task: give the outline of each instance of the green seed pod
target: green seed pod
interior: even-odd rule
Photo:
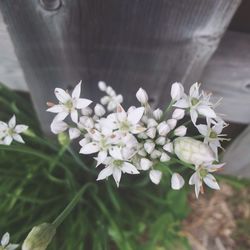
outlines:
[[[46,249],[52,240],[56,232],[56,229],[52,224],[46,223],[41,224],[41,225],[33,227],[33,228],[28,235],[24,242],[22,246],[22,250],[46,250]]]
[[[187,163],[190,163],[195,165],[199,165],[203,163],[214,162],[215,158],[214,154],[208,145],[198,140],[196,140],[190,137],[180,137],[174,140],[174,151],[178,158],[183,161]]]
[[[70,139],[67,133],[61,132],[63,133],[59,133],[58,136],[58,140],[61,145],[64,146],[68,145],[70,143]]]

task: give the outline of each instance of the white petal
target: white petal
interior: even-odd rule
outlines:
[[[174,173],[171,178],[171,185],[172,189],[177,190],[181,189],[183,186],[185,182],[183,178],[180,174],[176,173]]]
[[[9,244],[10,236],[8,232],[4,234],[1,240],[1,244],[3,247],[7,246],[8,242]]]
[[[77,109],[81,109],[85,108],[91,104],[92,102],[92,101],[88,99],[80,98],[81,99],[77,99],[76,103],[76,107]]]
[[[189,95],[193,98],[197,98],[198,100],[199,96],[199,85],[197,82],[193,84],[190,88]]]
[[[59,113],[54,117],[54,119],[52,120],[57,121],[62,121],[68,116],[69,112],[68,111],[64,111]]]
[[[104,168],[99,174],[97,178],[97,181],[102,180],[108,177],[113,174],[113,168],[114,167],[108,166]]]
[[[121,171],[119,168],[114,168],[113,171],[113,177],[116,183],[117,187],[119,187],[119,185],[121,177],[122,172]]]
[[[87,144],[81,148],[80,153],[85,154],[90,154],[98,152],[100,148],[99,149],[99,145],[96,144],[98,143],[92,142]]]
[[[70,140],[72,140],[77,138],[81,135],[81,131],[77,128],[69,128],[69,134]]]
[[[198,130],[201,135],[206,136],[208,132],[208,127],[205,125],[201,124],[196,126]]]
[[[62,121],[60,121],[54,120],[51,124],[50,126],[52,133],[57,134],[58,134],[65,131],[68,127],[67,123],[66,123]]]
[[[147,128],[140,126],[142,125],[136,124],[132,126],[130,130],[131,133],[136,134],[144,132],[146,129]]]
[[[122,157],[121,148],[117,146],[113,146],[115,147],[111,147],[109,150],[109,154],[115,159],[120,160],[124,159]]]
[[[159,184],[162,177],[162,172],[158,170],[151,170],[149,174],[149,176],[152,182],[157,185]]]
[[[20,143],[25,143],[21,136],[18,134],[14,134],[13,137],[14,140]]]
[[[22,133],[28,129],[28,126],[20,124],[21,125],[17,125],[15,128],[15,132],[18,133]]]
[[[188,100],[185,98],[183,98],[179,100],[172,106],[176,107],[181,108],[188,108],[189,106]]]
[[[130,174],[139,174],[139,172],[135,166],[130,163],[126,162],[124,162],[121,168],[122,172]]]
[[[216,118],[216,114],[213,109],[207,106],[205,106],[201,105],[197,107],[197,109],[198,113],[206,117],[212,118]]]
[[[146,104],[148,101],[148,96],[145,90],[141,88],[139,88],[139,89],[136,93],[136,97],[139,102],[143,104]]]
[[[13,140],[14,139],[10,136],[6,136],[3,141],[4,144],[6,145],[10,145]]]
[[[153,164],[154,163],[146,158],[142,158],[140,161],[140,166],[142,170],[148,170]]]
[[[82,81],[80,81],[75,87],[72,92],[72,98],[77,99],[80,97],[81,89],[81,85]]]
[[[191,109],[190,112],[191,119],[194,125],[196,125],[197,117],[198,119],[198,114],[196,110],[195,109]]]
[[[208,175],[204,178],[203,179],[207,186],[208,186],[213,189],[217,190],[221,189],[220,188],[214,176],[210,174],[206,174]]]
[[[62,90],[64,89],[59,88],[55,88],[55,92],[54,90],[55,95],[57,98],[61,103],[65,103],[72,98],[70,96],[66,91]]]
[[[0,121],[0,131],[6,131],[4,130],[8,129],[8,125],[4,122]]]
[[[187,131],[187,127],[186,127],[182,125],[181,126],[177,128],[174,130],[174,134],[177,136],[181,136],[179,137],[185,136]]]
[[[79,143],[81,146],[82,147],[83,147],[90,142],[90,139],[88,138],[83,138],[83,139],[79,141]]]
[[[20,246],[17,244],[9,244],[6,248],[6,250],[14,250],[18,248]]]
[[[214,172],[217,171],[225,165],[227,163],[222,163],[220,164],[214,164],[207,166],[207,170],[210,172]]]
[[[173,153],[173,143],[170,142],[170,143],[165,144],[163,148],[164,150],[170,153]]]
[[[57,113],[64,112],[65,110],[65,106],[60,104],[56,105],[55,105],[47,109],[48,112]]]
[[[133,124],[137,124],[139,122],[143,115],[144,111],[144,107],[139,107],[141,108],[137,108],[132,111],[128,113],[128,121],[132,123]]]
[[[14,128],[16,124],[16,118],[14,114],[10,120],[9,119],[8,125],[10,128]]]
[[[96,167],[103,163],[106,159],[107,157],[107,151],[101,151],[97,154],[99,155],[94,159],[97,161]]]
[[[76,123],[78,123],[78,114],[77,110],[73,109],[70,113],[72,121]]]

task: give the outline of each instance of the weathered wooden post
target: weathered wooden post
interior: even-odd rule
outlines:
[[[37,111],[44,130],[48,134],[51,116],[44,111],[46,101],[53,98],[53,90],[57,85],[66,88],[76,84],[81,78],[85,83],[83,91],[92,98],[97,96],[96,85],[99,80],[104,80],[126,95],[126,99],[130,102],[134,99],[134,93],[139,86],[143,85],[150,93],[155,103],[166,103],[168,96],[169,84],[174,81],[181,81],[187,83],[198,80],[204,67],[216,48],[231,18],[239,4],[241,0],[160,0],[156,1],[150,0],[127,1],[111,0],[104,1],[100,0],[39,0],[0,0],[1,11],[16,49],[16,53],[22,67]]]

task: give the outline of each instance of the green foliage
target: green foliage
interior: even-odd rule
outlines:
[[[52,222],[82,187],[88,185],[87,189],[78,205],[58,229],[56,235],[48,249],[53,250],[57,249],[64,250],[81,249],[108,250],[116,249],[125,250],[139,250],[190,249],[186,239],[180,234],[181,220],[188,215],[187,190],[175,191],[170,189],[169,177],[157,187],[149,181],[148,176],[133,176],[129,178],[122,177],[121,185],[118,190],[113,180],[96,182],[97,172],[92,163],[85,166],[86,160],[74,151],[66,144],[60,145],[55,138],[45,140],[41,135],[39,124],[27,96],[23,97],[12,92],[0,84],[0,103],[1,107],[0,120],[8,120],[12,114],[16,114],[18,123],[28,124],[31,129],[25,139],[26,145],[15,144],[8,146],[0,145],[0,232],[9,231],[12,236],[13,242],[22,242],[33,226],[46,222]]]

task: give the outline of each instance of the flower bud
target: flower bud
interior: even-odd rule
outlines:
[[[162,137],[158,137],[155,142],[156,142],[157,145],[164,145],[166,142],[166,138],[161,136]]]
[[[154,118],[159,121],[160,120],[161,120],[163,113],[163,111],[162,110],[158,108],[159,109],[154,110],[153,113]]]
[[[185,114],[185,110],[183,109],[175,109],[172,115],[172,118],[178,120],[182,119],[183,118]]]
[[[158,124],[154,119],[150,118],[149,120],[148,118],[147,125],[148,128],[157,126]]]
[[[168,124],[164,121],[160,123],[157,127],[159,135],[164,136],[166,136],[170,130],[170,126],[169,128]]]
[[[100,101],[102,105],[107,105],[109,103],[110,99],[110,97],[109,96],[105,96],[101,98]]]
[[[34,227],[33,228],[30,233],[29,233],[22,246],[22,250],[46,250],[46,249],[50,243],[54,236],[56,232],[56,228],[51,224],[45,223],[42,224]]]
[[[140,165],[142,170],[148,170],[153,164],[151,161],[146,158],[142,158],[140,161]]]
[[[172,189],[177,190],[181,189],[184,185],[185,182],[183,178],[180,174],[176,173],[174,173],[171,178],[171,185]]]
[[[81,108],[81,112],[83,116],[90,116],[92,113],[93,112],[91,108],[90,107],[86,107],[82,109]]]
[[[116,95],[115,91],[114,90],[111,86],[107,86],[106,91],[107,94],[112,97]]]
[[[102,91],[106,91],[107,87],[106,83],[102,81],[99,81],[98,84],[99,89]]]
[[[153,142],[149,141],[148,141],[144,144],[144,148],[147,153],[150,154],[152,153],[155,147],[155,144]]]
[[[146,133],[144,132],[139,133],[137,136],[139,137],[137,138],[143,139],[147,139],[148,137]]]
[[[151,170],[149,174],[149,176],[152,182],[157,185],[159,184],[162,177],[162,172],[158,170]]]
[[[148,154],[147,153],[144,148],[142,150],[141,148],[138,152],[139,155],[143,157],[144,157]]]
[[[160,159],[161,162],[166,162],[170,160],[171,159],[169,155],[167,153],[163,152],[162,153]]]
[[[215,160],[215,158],[214,154],[211,149],[208,145],[198,140],[188,137],[180,137],[174,140],[174,151],[176,155],[177,155],[179,159],[187,163],[190,163],[195,165],[199,165],[205,163],[209,163]]]
[[[177,121],[176,119],[169,119],[168,118],[167,123],[171,130],[172,130],[176,127]]]
[[[177,136],[181,136],[179,137],[185,136],[187,131],[187,127],[186,127],[182,125],[182,126],[179,127],[175,129],[174,134]]]
[[[156,159],[160,157],[161,156],[161,152],[158,150],[153,150],[152,154],[151,152],[151,157],[152,159]]]
[[[180,99],[183,96],[184,92],[184,88],[182,84],[177,82],[176,82],[172,84],[171,91],[171,98],[176,101]]]
[[[148,96],[145,90],[141,88],[140,87],[136,94],[136,97],[141,104],[145,105],[148,101]]]
[[[71,127],[70,129],[69,127],[69,136],[70,140],[76,139],[77,138],[81,135],[81,131],[77,128],[75,128]]]
[[[86,116],[82,116],[81,118],[80,116],[80,123],[78,125],[80,129],[85,128],[89,129],[94,127],[94,122],[92,118]]]
[[[152,139],[155,138],[156,134],[156,128],[154,127],[149,128],[146,132],[147,136]]]
[[[104,115],[106,111],[105,111],[104,107],[100,104],[96,104],[94,108],[94,113],[95,111],[96,116],[100,117]]]
[[[163,148],[164,150],[170,153],[173,153],[173,143],[169,142],[170,143],[166,143]]]
[[[64,146],[69,145],[70,141],[70,139],[68,135],[69,134],[62,132],[64,133],[59,133],[58,136],[58,141],[60,145]]]

